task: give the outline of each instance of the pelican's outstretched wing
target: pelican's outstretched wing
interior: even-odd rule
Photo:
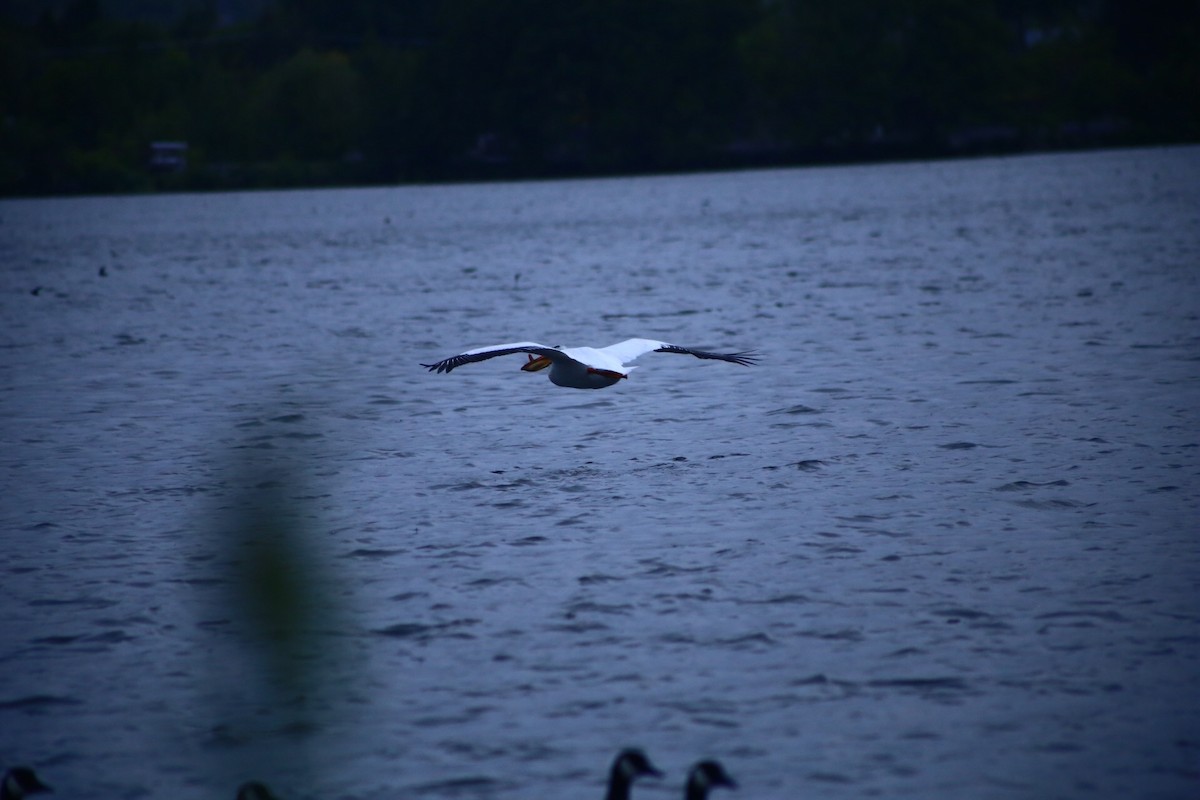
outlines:
[[[496,357],[516,353],[534,353],[553,359],[566,357],[560,350],[534,342],[522,342],[487,346],[471,350],[442,360],[432,364],[420,364],[430,370],[438,373],[449,372],[455,368],[465,364],[482,361]]]
[[[659,352],[689,354],[702,359],[716,359],[747,366],[756,364],[759,357],[752,351],[727,354],[723,354],[693,349],[654,340],[634,338],[603,348],[603,351],[619,359],[623,364],[631,361],[648,352]]]

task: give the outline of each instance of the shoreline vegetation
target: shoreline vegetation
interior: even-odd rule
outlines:
[[[0,1],[0,196],[285,188],[590,176],[904,160],[1200,141],[1200,5],[1183,0],[776,0],[513,0],[362,0],[338,4],[306,0],[183,0],[150,4],[129,0]]]

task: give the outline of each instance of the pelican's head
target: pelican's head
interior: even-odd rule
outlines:
[[[551,359],[545,356],[535,356],[529,353],[527,363],[520,368],[524,371],[534,372],[545,368],[551,366],[552,362]]]

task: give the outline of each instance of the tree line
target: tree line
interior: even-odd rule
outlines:
[[[5,195],[315,185],[618,173],[1200,140],[1200,4],[1192,0],[509,0],[259,0],[249,19],[223,19],[214,0],[185,3],[171,21],[115,13],[102,0],[72,0],[34,14],[0,15],[0,192]],[[187,142],[186,163],[152,169],[149,145],[162,141]]]

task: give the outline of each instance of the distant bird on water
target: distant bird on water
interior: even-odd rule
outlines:
[[[757,364],[758,356],[751,351],[726,354],[698,350],[649,339],[633,338],[604,348],[548,346],[533,342],[524,342],[487,346],[467,351],[431,364],[421,364],[436,373],[449,372],[460,366],[514,353],[529,353],[528,360],[520,369],[531,372],[550,367],[549,378],[557,386],[582,389],[598,389],[610,386],[627,377],[634,368],[625,365],[648,352],[688,354],[698,358],[720,360],[747,366]]]
[[[613,762],[611,769],[606,800],[629,800],[631,787],[634,780],[643,776],[661,777],[662,773],[653,766],[642,750],[632,748],[621,751]]]
[[[21,800],[29,795],[53,791],[50,786],[43,783],[32,769],[27,767],[13,767],[6,772],[0,785],[0,800]]]
[[[250,781],[241,785],[236,796],[236,800],[277,800],[277,798],[264,783],[256,781]]]
[[[713,760],[705,760],[697,763],[690,770],[685,788],[685,800],[706,800],[711,788],[718,787],[737,788],[736,782],[729,776],[718,762]]]

